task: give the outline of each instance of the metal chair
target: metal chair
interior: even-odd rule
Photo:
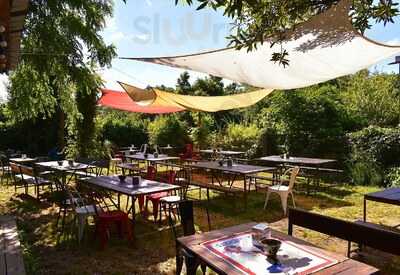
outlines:
[[[269,197],[271,193],[275,193],[279,195],[281,200],[282,207],[285,215],[286,215],[287,209],[287,204],[288,196],[291,195],[294,208],[295,206],[295,202],[293,192],[294,185],[298,174],[300,170],[300,168],[298,167],[294,167],[289,169],[284,173],[283,178],[280,179],[278,185],[269,186],[267,190],[266,198],[265,200],[264,209],[266,209],[268,203]],[[289,180],[285,180],[284,177],[288,175],[290,175]],[[288,182],[288,185],[283,185],[284,182]]]

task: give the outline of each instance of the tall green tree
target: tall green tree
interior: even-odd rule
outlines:
[[[105,25],[105,18],[112,15],[113,8],[111,0],[100,1],[94,0],[31,0],[22,41],[22,47],[23,51],[21,64],[11,76],[11,82],[9,98],[10,106],[18,120],[33,120],[39,118],[47,118],[55,116],[59,117],[58,146],[64,146],[65,122],[76,124],[78,132],[77,136],[78,148],[84,148],[94,140],[94,131],[86,131],[84,125],[93,128],[95,97],[101,82],[95,72],[98,67],[109,66],[115,54],[114,46],[105,44],[100,34]],[[88,154],[85,150],[82,154]]]

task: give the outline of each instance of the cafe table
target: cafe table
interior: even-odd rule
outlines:
[[[245,152],[241,151],[222,150],[207,149],[203,149],[205,150],[201,150],[198,152],[210,155],[214,154],[219,155],[227,156],[228,157],[239,156],[245,154]]]
[[[219,186],[223,186],[224,182],[224,178],[222,176],[228,177],[226,186],[230,188],[236,188],[233,186],[236,180],[243,179],[243,188],[245,204],[245,209],[247,206],[247,194],[250,190],[250,184],[247,184],[247,179],[256,174],[262,172],[272,172],[276,170],[276,167],[259,166],[243,164],[233,163],[232,166],[228,166],[225,162],[222,166],[216,161],[200,161],[188,163],[186,166],[190,168],[195,168],[210,171],[211,177],[211,185],[210,189],[212,189],[212,184],[213,186],[216,182]]]
[[[10,158],[9,161],[15,163],[24,164],[28,164],[33,162],[37,159],[34,158],[26,157],[13,157],[15,158]]]
[[[205,233],[177,238],[177,254],[182,249],[190,253],[194,258],[193,263],[201,263],[206,265],[218,274],[230,274],[234,275],[245,274],[299,274],[325,274],[356,275],[378,274],[379,270],[371,266],[323,249],[315,246],[305,241],[278,231],[272,230],[271,235],[273,239],[281,240],[282,244],[277,254],[277,262],[268,258],[262,248],[258,248],[253,244],[251,230],[256,223],[249,223],[212,231]],[[196,274],[196,265],[187,267],[187,274],[192,275]]]
[[[389,188],[384,190],[366,194],[365,193],[364,197],[363,220],[366,221],[367,217],[367,200],[372,201],[383,203],[400,206],[400,188]]]
[[[148,165],[152,163],[169,161],[178,160],[180,159],[177,157],[169,156],[165,154],[159,154],[157,157],[152,154],[147,154],[147,156],[143,155],[145,154],[140,153],[140,154],[127,155],[126,158],[129,159],[139,161],[146,162],[147,164]]]
[[[76,162],[72,162],[72,164],[70,164],[68,160],[65,160],[61,161],[57,161],[39,162],[35,164],[49,170],[55,171],[57,175],[57,178],[61,178],[61,183],[63,184],[67,184],[73,177],[77,171],[83,171],[96,167],[93,165],[85,164]],[[69,174],[71,178],[67,179],[67,177]]]
[[[272,163],[276,165],[282,165],[284,169],[288,165],[294,166],[298,166],[302,169],[313,171],[313,179],[316,186],[318,187],[320,182],[320,172],[323,166],[336,162],[336,160],[332,159],[311,158],[307,157],[295,157],[293,156],[285,157],[281,155],[272,155],[270,156],[263,157],[256,159],[256,160],[268,163]],[[310,188],[308,180],[307,183],[307,194],[309,194]]]
[[[118,194],[118,202],[113,201],[113,199],[111,196],[110,199],[114,205],[120,208],[120,195],[125,195],[131,198],[132,204],[128,211],[128,213],[132,212],[133,220],[135,219],[135,202],[138,197],[142,195],[149,195],[155,193],[164,192],[168,192],[181,189],[181,186],[150,180],[140,178],[139,183],[134,185],[132,181],[133,177],[127,177],[122,181],[116,176],[99,176],[85,179],[84,181],[88,184],[108,190]]]

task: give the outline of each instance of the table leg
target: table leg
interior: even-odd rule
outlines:
[[[363,210],[363,221],[366,222],[366,205],[367,203],[365,198],[364,197]]]
[[[245,209],[247,209],[247,198],[248,200],[247,195],[247,186],[246,175],[244,175],[244,197],[245,205]]]

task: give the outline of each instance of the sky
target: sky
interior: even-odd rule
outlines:
[[[228,42],[225,37],[230,33],[229,19],[223,16],[222,12],[209,9],[196,11],[196,6],[189,6],[182,4],[175,6],[174,0],[129,0],[126,5],[120,0],[114,0],[114,16],[106,19],[106,27],[101,34],[107,43],[112,43],[116,46],[118,57],[140,57],[165,56],[187,54],[226,47]],[[112,67],[108,69],[102,69],[98,71],[104,80],[106,88],[121,90],[117,80],[141,87],[160,85],[175,87],[177,76],[184,70],[115,58],[112,63]],[[367,31],[366,36],[374,40],[400,46],[400,17],[395,23],[385,27],[380,24]],[[371,68],[372,71],[398,72],[398,67],[385,65],[392,60],[387,60]],[[0,74],[0,101],[7,97],[4,84],[8,77]],[[198,73],[190,72],[192,82],[197,78],[205,75]]]

